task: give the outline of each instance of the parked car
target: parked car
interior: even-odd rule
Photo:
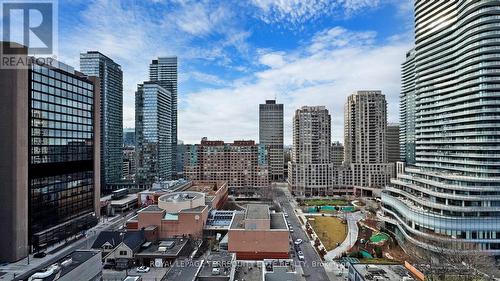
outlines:
[[[303,240],[299,238],[300,239],[296,239],[294,243],[296,244],[294,245],[300,245],[303,241]]]
[[[34,254],[33,257],[36,258],[43,258],[47,255],[46,254],[45,252],[38,252]]]
[[[298,259],[301,261],[304,261],[305,258],[302,251],[298,251],[300,252],[297,252]]]
[[[290,233],[294,233],[294,231],[293,227],[290,227],[289,230]]]
[[[136,272],[141,273],[146,273],[150,271],[150,268],[145,266],[139,266],[141,267],[137,267]]]
[[[288,218],[290,216],[285,212],[284,214],[285,218]]]

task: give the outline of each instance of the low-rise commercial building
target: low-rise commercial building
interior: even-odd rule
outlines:
[[[203,262],[201,267],[196,277],[195,281],[227,281],[234,280],[234,276],[236,267],[236,257],[234,253],[222,252],[211,252]]]
[[[415,280],[410,274],[408,270],[402,265],[388,264],[364,264],[360,263],[356,264],[348,263],[348,281],[368,281],[372,280],[383,281],[391,281],[395,280],[408,281]]]
[[[158,198],[158,205],[150,205],[140,210],[136,216],[127,221],[126,226],[127,230],[137,230],[148,227],[155,226],[158,228],[157,235],[159,239],[182,237],[189,237],[198,239],[202,238],[204,228],[208,215],[209,206],[205,205],[205,194],[200,192],[183,191],[181,192],[175,192],[163,195]]]
[[[269,206],[260,204],[248,204],[245,213],[241,213],[235,214],[230,228],[228,232],[228,251],[236,253],[237,259],[242,260],[282,259],[289,258],[289,230],[283,213],[271,213]]]

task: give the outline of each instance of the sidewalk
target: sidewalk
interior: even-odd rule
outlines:
[[[0,272],[7,273],[0,276],[0,280],[11,280],[38,268],[47,266],[75,250],[80,249],[88,249],[91,245],[99,233],[117,225],[119,223],[124,223],[126,219],[130,218],[130,213],[124,217],[120,215],[103,222],[101,220],[96,226],[86,231],[86,236],[78,240],[76,240],[72,243],[64,246],[64,241],[48,247],[44,252],[48,254],[43,258],[34,258],[32,253],[29,257],[29,265],[27,257],[17,262],[8,264],[0,267]]]
[[[328,252],[325,256],[325,261],[332,261],[336,258],[340,257],[343,253],[348,251],[352,247],[353,247],[357,240],[359,229],[357,224],[364,216],[359,211],[354,213],[349,213],[346,215],[347,219],[348,229],[348,233],[345,240],[339,246],[332,250]]]

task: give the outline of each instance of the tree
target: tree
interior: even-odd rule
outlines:
[[[425,275],[427,280],[431,281],[452,280],[467,281],[490,280],[488,276],[500,276],[498,270],[495,266],[495,262],[494,257],[480,250],[478,244],[459,242],[458,241],[450,242],[428,240],[426,249],[414,245],[410,243],[405,244],[405,251],[410,254],[414,259],[413,263],[418,264]]]

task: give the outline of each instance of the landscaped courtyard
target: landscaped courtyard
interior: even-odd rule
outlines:
[[[310,199],[302,201],[302,204],[306,206],[343,206],[350,205],[350,203],[348,201],[340,199]]]
[[[309,217],[308,221],[311,226],[325,247],[328,252],[338,246],[336,245],[342,243],[345,239],[347,235],[347,224],[343,223],[341,219],[335,217],[319,216],[315,216],[313,217]]]

